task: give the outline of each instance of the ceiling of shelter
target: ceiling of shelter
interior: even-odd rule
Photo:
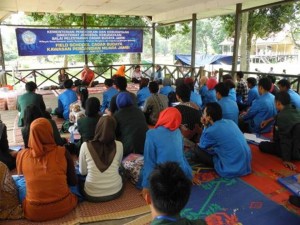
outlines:
[[[242,3],[242,9],[246,9],[276,2],[285,2],[278,0],[134,0],[56,0],[0,0],[0,22],[7,16],[12,13],[23,12],[27,13],[34,12],[61,13],[68,14],[72,13],[77,14],[94,14],[140,16],[151,16],[153,22],[164,23],[174,22],[193,18],[191,14],[196,13],[198,19],[211,17],[219,15],[229,14],[235,12],[236,4]]]

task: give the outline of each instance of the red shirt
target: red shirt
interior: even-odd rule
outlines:
[[[83,80],[84,82],[89,83],[94,79],[95,75],[94,76],[94,71],[93,71],[89,69],[88,70],[84,70],[81,75],[82,82]]]

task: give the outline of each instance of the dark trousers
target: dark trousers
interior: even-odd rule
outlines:
[[[281,153],[280,148],[278,143],[272,142],[271,142],[264,141],[259,144],[259,149],[263,152],[269,154],[275,155],[279,157],[281,157]]]
[[[199,148],[197,145],[196,148],[194,152],[194,155],[192,157],[192,161],[194,161],[196,163],[203,164],[210,167],[214,167],[213,159],[213,155],[210,154],[204,150]]]

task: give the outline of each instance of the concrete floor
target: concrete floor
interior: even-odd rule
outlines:
[[[6,125],[7,127],[7,132],[9,144],[12,145],[13,143],[13,133],[14,121],[17,115],[18,111],[16,110],[8,110],[4,111],[0,111],[1,119]],[[140,217],[141,216],[136,216],[134,217],[133,217],[117,220],[104,221],[98,222],[89,223],[85,223],[83,224],[98,225],[118,225],[125,224]],[[53,109],[58,106],[57,105],[57,99],[58,98],[53,95],[44,95],[43,97],[47,108],[50,107]],[[101,100],[99,101],[102,102],[102,94],[91,94],[90,97],[95,96],[93,97],[97,97]]]

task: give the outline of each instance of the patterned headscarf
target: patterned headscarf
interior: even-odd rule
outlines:
[[[172,131],[178,129],[182,121],[182,117],[181,114],[178,109],[177,109],[173,107],[169,107],[164,110],[160,112],[158,120],[155,126],[155,128],[160,127],[158,126],[163,126],[166,128],[167,128]]]

